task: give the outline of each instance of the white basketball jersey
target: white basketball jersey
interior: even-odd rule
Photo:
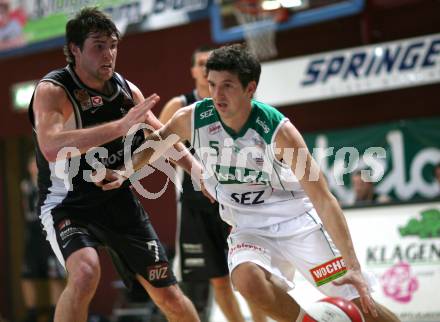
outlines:
[[[274,151],[275,145],[274,141],[278,130],[288,119],[273,107],[254,100],[252,102],[252,109],[248,120],[239,133],[235,133],[222,122],[214,106],[212,99],[206,99],[194,104],[192,123],[192,145],[204,168],[205,174],[205,185],[208,191],[219,201],[221,217],[236,229],[259,229],[290,220],[303,213],[314,208],[290,168],[276,159]]]

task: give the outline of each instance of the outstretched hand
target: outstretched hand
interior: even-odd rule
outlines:
[[[366,314],[370,312],[374,318],[378,317],[376,305],[374,301],[371,296],[368,286],[362,273],[360,270],[353,269],[349,269],[345,275],[333,282],[333,284],[340,286],[346,284],[350,284],[354,286],[358,292],[360,297],[360,302],[362,307],[362,311]]]
[[[153,94],[141,102],[130,109],[125,116],[121,119],[124,136],[132,126],[142,123],[146,123],[148,118],[151,117],[150,111],[156,104],[160,99],[160,98],[157,94]]]
[[[105,169],[106,173],[104,179],[100,181],[94,183],[103,190],[105,191],[110,190],[117,189],[121,187],[125,180],[129,179],[123,175],[123,171],[119,170]]]

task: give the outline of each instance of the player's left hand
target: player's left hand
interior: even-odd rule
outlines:
[[[102,190],[106,191],[120,188],[124,182],[128,178],[123,175],[123,171],[119,170],[106,169],[105,172],[106,170],[105,176],[103,180],[95,183],[99,188],[100,186]]]
[[[375,318],[379,317],[378,316],[376,305],[371,295],[369,290],[368,285],[361,271],[356,269],[349,269],[345,275],[333,282],[333,284],[338,285],[350,284],[354,286],[357,290],[360,296],[360,301],[362,308],[362,310],[365,314],[370,313]]]

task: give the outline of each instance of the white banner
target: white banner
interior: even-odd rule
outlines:
[[[357,254],[363,268],[374,273],[380,283],[380,287],[374,294],[374,298],[385,305],[398,315],[402,322],[440,322],[440,300],[437,293],[440,287],[440,202],[428,203],[409,205],[375,207],[347,210],[345,212]]]
[[[440,34],[426,36],[330,52],[290,59],[281,60],[263,63],[261,79],[256,95],[257,99],[269,104],[277,106],[341,97],[422,85],[440,82]]]

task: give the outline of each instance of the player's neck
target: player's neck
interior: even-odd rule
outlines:
[[[82,83],[86,85],[88,87],[99,92],[107,95],[111,94],[112,88],[110,82],[106,80],[102,80],[92,76],[80,68],[75,67],[75,72],[80,79]]]
[[[248,120],[250,116],[252,110],[252,106],[249,101],[249,104],[241,108],[238,113],[235,114],[228,117],[229,116],[222,117],[222,120],[224,124],[225,124],[236,133],[239,133],[243,127],[244,127]]]

